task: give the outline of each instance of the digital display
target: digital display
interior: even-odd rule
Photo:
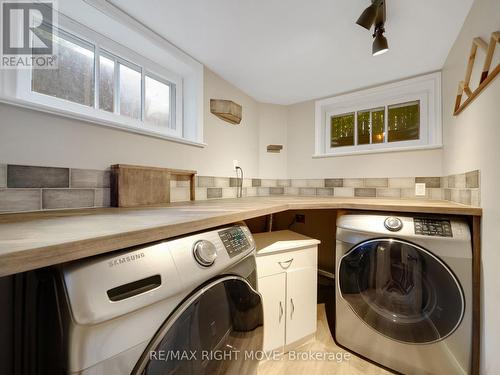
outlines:
[[[449,237],[453,237],[450,221],[444,219],[422,218],[414,218],[414,222],[415,234],[433,236]]]
[[[230,257],[233,257],[248,249],[250,245],[249,241],[240,227],[234,227],[227,229],[223,230],[218,233]]]

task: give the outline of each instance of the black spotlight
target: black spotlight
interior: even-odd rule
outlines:
[[[379,2],[375,2],[365,9],[356,22],[359,25],[368,30],[370,30],[370,29],[374,23],[377,16],[378,5],[377,3]]]
[[[380,55],[388,51],[388,49],[389,49],[387,40],[383,34],[385,30],[383,25],[381,25],[376,27],[375,32],[373,35],[374,39],[372,47],[372,55],[375,56]]]
[[[368,30],[375,24],[373,38],[374,36],[372,51],[372,55],[375,56],[382,54],[388,51],[388,43],[383,34],[385,31],[384,27],[386,19],[386,0],[372,0],[372,4],[364,10],[356,22],[359,25]]]

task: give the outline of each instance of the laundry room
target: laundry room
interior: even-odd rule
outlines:
[[[500,303],[498,299],[500,223],[500,79],[500,0],[314,0],[310,1],[0,0],[0,375],[291,375],[314,374],[495,375],[499,367]]]

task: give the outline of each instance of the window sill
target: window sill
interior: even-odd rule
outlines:
[[[51,114],[82,121],[93,124],[101,125],[118,130],[165,140],[196,147],[203,148],[207,146],[206,143],[176,136],[163,134],[122,124],[114,121],[109,121],[95,117],[70,111],[52,107],[19,99],[0,97],[0,102],[25,108]]]
[[[437,144],[435,145],[429,145],[409,147],[397,147],[378,149],[367,150],[347,151],[348,152],[342,151],[331,153],[313,154],[312,158],[316,159],[325,158],[347,156],[352,156],[368,154],[390,153],[393,152],[407,152],[425,150],[441,149],[444,146],[441,144]]]

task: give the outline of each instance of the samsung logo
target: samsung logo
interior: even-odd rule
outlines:
[[[109,261],[108,264],[109,267],[114,267],[123,264],[138,260],[145,257],[145,253],[136,253],[138,254],[133,254],[118,258]]]

